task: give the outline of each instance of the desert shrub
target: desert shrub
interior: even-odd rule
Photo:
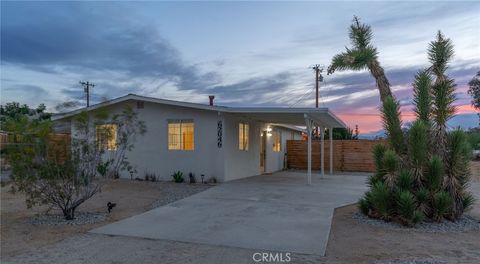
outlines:
[[[396,187],[399,192],[411,190],[411,189],[413,186],[414,180],[411,173],[407,170],[401,170],[397,178]]]
[[[400,216],[408,223],[411,223],[413,218],[414,213],[416,209],[416,203],[414,195],[409,191],[407,190],[403,190],[398,194],[397,203],[397,211]]]
[[[71,118],[76,129],[70,141],[55,144],[50,144],[49,139],[53,132],[52,123],[48,120],[41,121],[22,118],[16,119],[8,119],[7,123],[13,126],[6,128],[19,141],[10,146],[5,156],[12,165],[12,191],[19,191],[25,194],[27,207],[46,205],[61,210],[66,220],[73,220],[78,207],[101,190],[102,181],[97,180],[98,174],[105,178],[113,177],[129,165],[124,153],[132,150],[135,136],[142,134],[146,131],[146,127],[133,110],[127,107],[124,111],[111,117],[100,113],[103,109],[98,109],[93,112],[83,112]],[[91,129],[95,124],[102,124],[106,121],[113,122],[118,128],[118,141],[109,146],[109,151],[95,141],[97,129]],[[107,150],[112,155],[106,154]],[[69,150],[65,154],[65,148]]]
[[[424,221],[425,220],[425,216],[424,212],[423,212],[420,210],[415,210],[412,217],[412,221],[413,225],[415,225]]]
[[[375,146],[374,144],[373,151],[374,161],[376,173],[377,175],[381,175],[384,174],[383,162],[383,158],[386,150],[387,150],[386,146],[383,144],[376,144]]]
[[[388,219],[389,218],[389,214],[390,206],[389,207],[390,194],[388,186],[384,183],[383,182],[379,182],[375,184],[371,190],[370,196],[370,200],[372,205],[372,207],[380,217],[384,219]]]
[[[451,204],[451,200],[452,200],[448,192],[444,191],[440,191],[434,195],[433,204],[433,216],[436,220],[440,221],[448,212],[450,208]]]
[[[172,174],[172,175],[174,182],[179,183],[185,182],[184,181],[183,173],[181,171],[177,171]]]
[[[368,215],[371,205],[370,206],[369,202],[366,197],[361,197],[358,202],[358,206],[360,210],[363,214]]]
[[[467,211],[471,209],[476,200],[472,193],[467,193],[461,198],[463,198],[462,201],[464,211]]]

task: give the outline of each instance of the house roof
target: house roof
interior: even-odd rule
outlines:
[[[290,125],[305,126],[305,118],[307,117],[312,120],[318,125],[327,127],[338,128],[346,127],[345,123],[327,108],[297,108],[275,107],[228,107],[215,105],[213,106],[202,104],[169,100],[132,94],[130,94],[113,99],[87,107],[81,108],[73,111],[52,116],[52,120],[60,120],[71,117],[84,111],[89,111],[130,100],[137,101],[142,101],[167,105],[210,111],[214,111],[239,115],[249,119],[267,123],[285,124]]]

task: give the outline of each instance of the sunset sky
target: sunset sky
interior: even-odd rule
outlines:
[[[374,43],[379,52],[379,61],[385,69],[395,95],[401,102],[405,121],[412,120],[412,82],[415,72],[428,66],[426,49],[439,29],[454,42],[456,55],[448,72],[456,81],[458,116],[451,121],[450,126],[474,127],[479,123],[476,113],[470,106],[467,83],[480,69],[480,2],[235,2],[7,2],[1,1],[1,103],[16,101],[34,106],[44,102],[53,112],[55,105],[63,101],[78,100],[84,103],[82,87],[78,83],[81,79],[96,83],[92,97],[93,103],[131,93],[176,100],[208,103],[208,94],[216,95],[216,104],[228,106],[259,106],[314,107],[314,74],[311,67],[314,63],[328,66],[332,57],[349,45],[348,28],[354,15],[371,25],[374,33]],[[379,97],[374,80],[367,71],[357,72],[340,72],[325,76],[320,89],[320,106],[330,108],[353,128],[357,123],[362,134],[382,129],[378,113]]]

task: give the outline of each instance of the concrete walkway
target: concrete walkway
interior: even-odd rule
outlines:
[[[257,176],[221,184],[203,192],[165,206],[157,208],[142,214],[92,230],[91,232],[110,235],[116,235],[168,240],[245,248],[250,249],[278,251],[320,255],[324,255],[329,234],[334,208],[356,202],[366,189],[365,176],[342,175],[328,176],[323,179],[314,176],[312,185],[306,186],[305,173],[295,172],[281,172],[270,175]]]

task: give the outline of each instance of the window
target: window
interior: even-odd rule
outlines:
[[[115,124],[104,124],[100,125],[96,125],[96,140],[97,148],[101,150],[106,150],[113,151],[117,150],[117,125]]]
[[[280,152],[281,150],[281,135],[279,131],[273,131],[272,135],[273,137],[273,151],[276,152]]]
[[[168,150],[194,150],[194,124],[192,120],[177,120],[173,121],[169,121],[168,126]]]
[[[243,151],[248,151],[249,145],[249,125],[246,123],[239,123],[239,149]]]

